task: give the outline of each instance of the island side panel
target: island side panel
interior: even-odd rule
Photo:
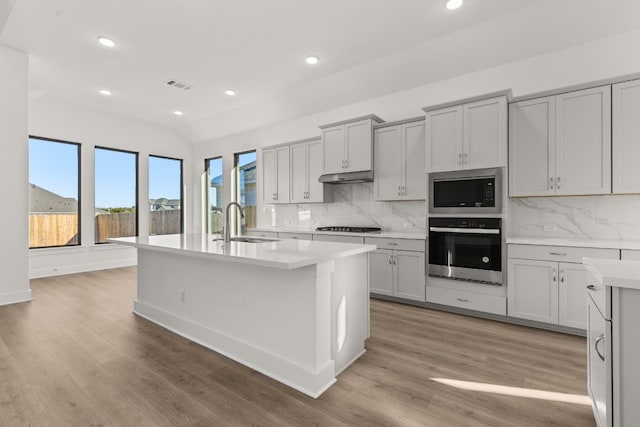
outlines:
[[[333,261],[292,270],[286,270],[220,261],[194,256],[163,252],[138,248],[138,286],[134,312],[179,334],[208,347],[315,398],[335,382],[335,365],[331,356],[331,276],[334,266]]]
[[[369,334],[369,297],[368,274],[368,253],[361,254],[335,260],[335,270],[332,276],[332,286],[332,357],[336,363],[336,376],[362,355],[365,351],[365,342]]]

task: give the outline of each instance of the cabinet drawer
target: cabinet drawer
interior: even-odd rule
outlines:
[[[585,257],[611,259],[619,259],[620,254],[618,249],[589,248],[579,247],[571,247],[536,245],[508,244],[508,258],[514,258],[540,260],[563,262],[582,263],[582,258]]]
[[[361,244],[364,243],[364,237],[358,236],[333,235],[317,234],[313,234],[313,240],[318,241],[343,242],[341,243],[357,243]]]
[[[428,302],[451,306],[472,310],[502,315],[506,315],[506,297],[487,295],[468,292],[431,286],[426,286],[426,301]]]
[[[252,230],[248,230],[245,235],[258,237],[273,238],[278,238],[278,233],[276,232],[264,231]]]
[[[640,250],[622,250],[621,253],[621,260],[631,260],[640,261]]]
[[[413,251],[425,252],[426,244],[425,240],[409,239],[386,238],[374,237],[365,237],[365,244],[371,244],[376,245],[378,249],[404,250]]]
[[[285,232],[279,232],[278,234],[278,238],[285,239],[289,239],[308,240],[312,240],[312,234],[310,233],[305,233]]]

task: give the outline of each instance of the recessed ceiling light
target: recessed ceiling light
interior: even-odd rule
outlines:
[[[102,95],[106,96],[110,96],[112,93],[112,92],[106,89],[100,89],[99,92]]]
[[[182,111],[178,110],[174,110],[173,113],[174,115],[181,116],[184,114]]]
[[[99,43],[107,47],[114,47],[116,44],[113,40],[107,37],[103,36],[99,36],[98,39]]]
[[[447,9],[452,10],[454,10],[458,8],[463,4],[463,0],[448,0],[446,4]]]
[[[305,60],[307,64],[312,65],[314,65],[318,63],[319,62],[319,58],[315,56],[307,56]]]
[[[234,96],[236,95],[236,91],[232,89],[226,89],[224,93],[228,96]]]

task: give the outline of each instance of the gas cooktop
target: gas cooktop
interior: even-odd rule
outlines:
[[[316,231],[344,232],[363,233],[380,233],[382,228],[376,227],[370,227],[348,226],[324,226],[322,227],[317,227]]]

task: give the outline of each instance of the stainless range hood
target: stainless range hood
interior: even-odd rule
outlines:
[[[372,182],[374,176],[372,170],[367,171],[347,172],[343,173],[329,174],[321,175],[318,180],[321,183],[334,184],[353,183]]]

